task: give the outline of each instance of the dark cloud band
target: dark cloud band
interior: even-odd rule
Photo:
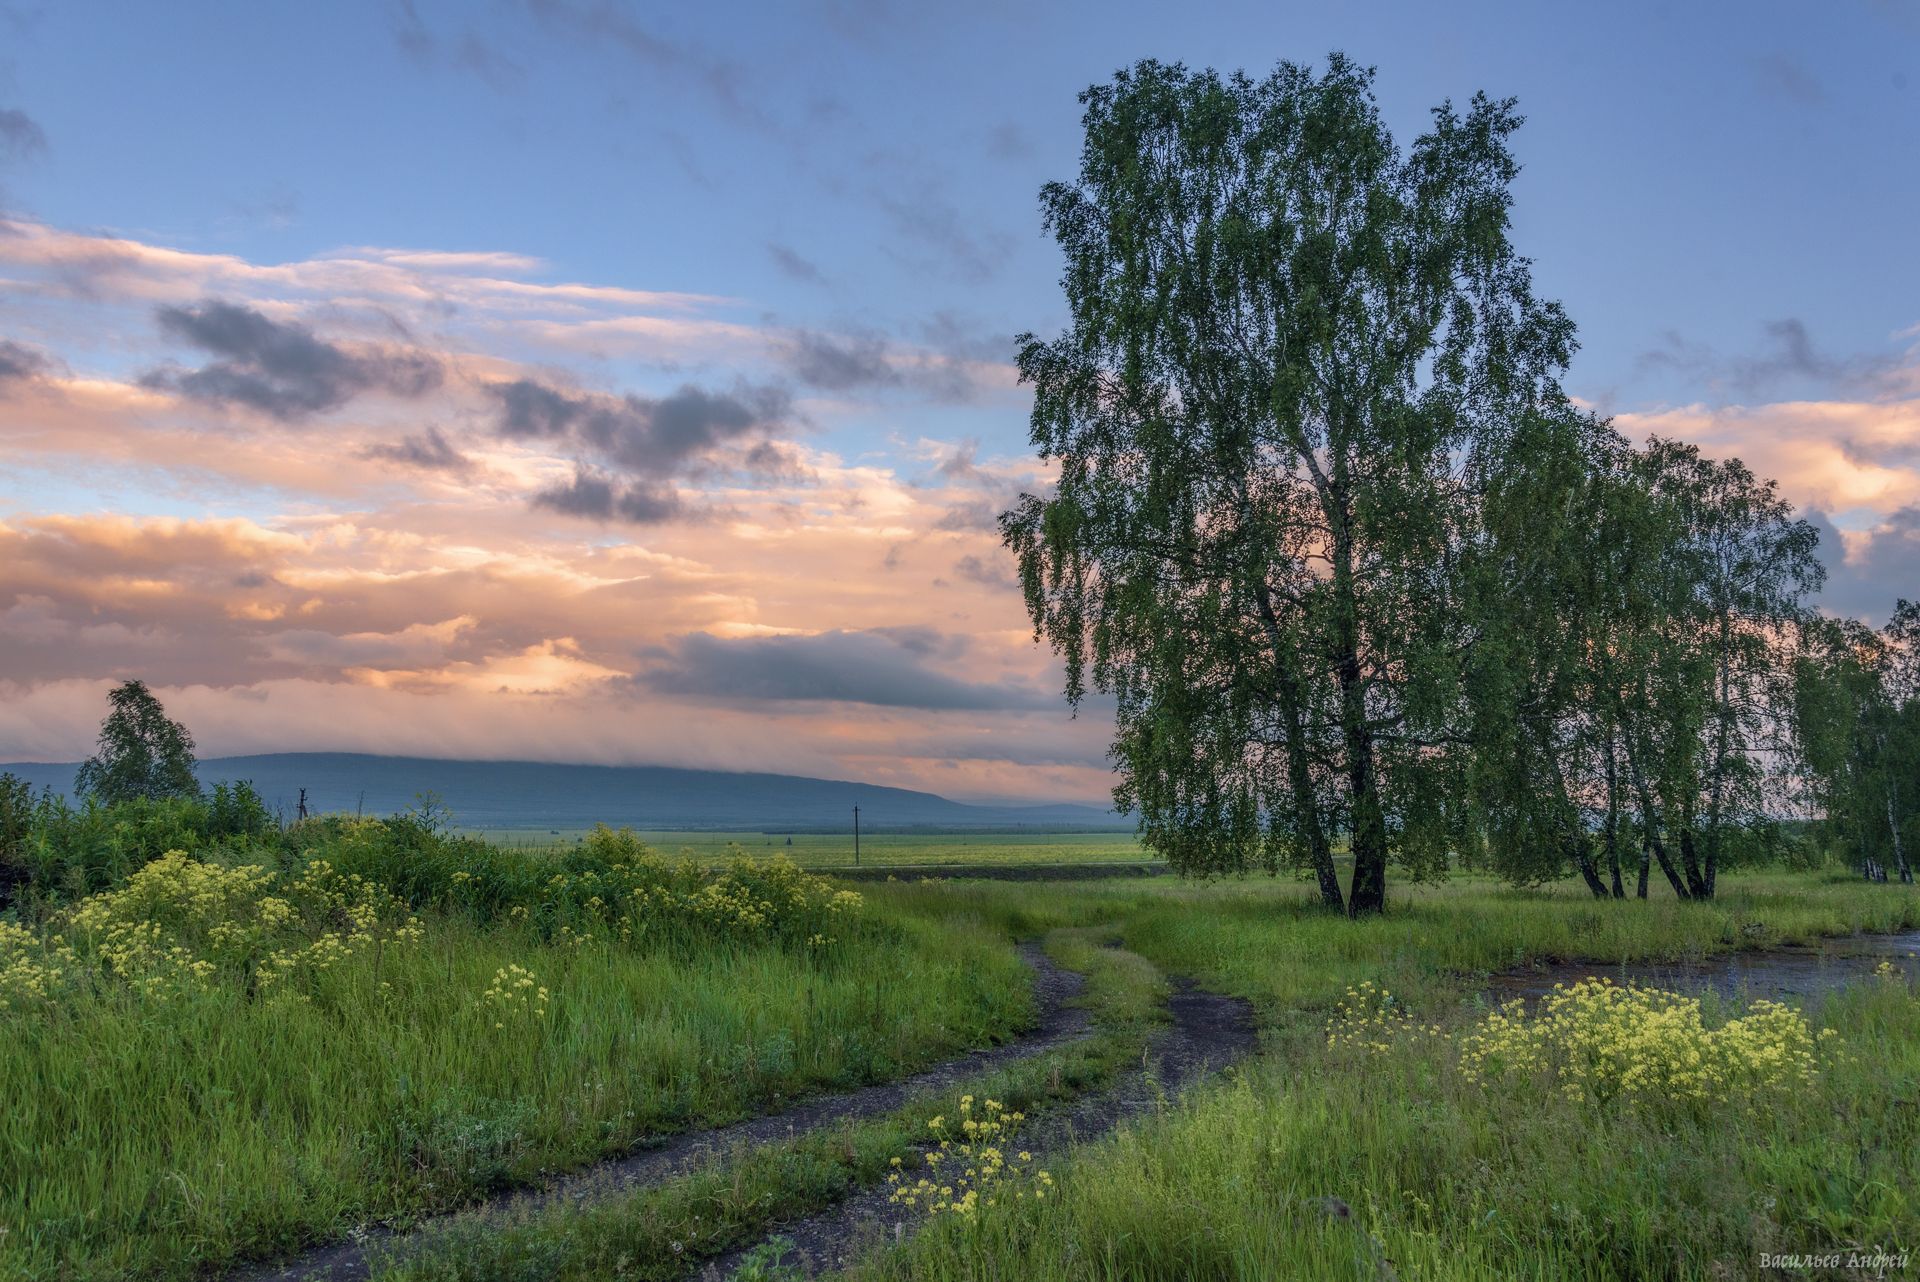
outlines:
[[[196,370],[162,370],[149,373],[143,381],[203,401],[244,406],[287,422],[337,408],[359,394],[376,390],[407,398],[418,398],[440,386],[444,374],[439,360],[415,349],[359,346],[352,349],[321,339],[303,325],[277,321],[252,308],[213,299],[193,306],[164,306],[156,313],[161,330],[169,337],[213,355],[217,359]]]

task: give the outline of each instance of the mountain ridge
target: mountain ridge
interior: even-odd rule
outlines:
[[[1081,827],[1119,830],[1132,827],[1124,816],[1083,804],[989,805],[953,801],[937,794],[869,783],[760,772],[715,771],[663,766],[616,766],[526,761],[478,761],[356,753],[289,752],[202,759],[196,768],[203,784],[247,780],[271,807],[291,816],[305,787],[310,812],[393,813],[410,807],[421,793],[432,793],[452,811],[455,823],[464,828],[499,829],[579,828],[598,822],[657,830],[845,829],[851,826],[853,805],[861,806],[861,828],[877,832],[892,828]],[[33,785],[70,795],[77,763],[14,762],[0,765]]]

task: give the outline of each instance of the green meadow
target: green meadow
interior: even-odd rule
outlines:
[[[1150,862],[1153,858],[1132,832],[1002,832],[963,833],[882,832],[861,835],[859,856],[862,866],[891,867],[927,865],[1130,863]],[[640,838],[660,851],[708,860],[782,853],[808,869],[853,868],[855,857],[852,833],[795,833],[687,831],[640,831]],[[584,841],[588,830],[476,830],[474,835],[501,846],[532,851],[559,851]]]
[[[897,1080],[970,1049],[1018,1042],[1037,1016],[1019,941],[1040,940],[1057,965],[1085,976],[1086,1034],[845,1121],[732,1151],[607,1197],[457,1220],[381,1266],[393,1278],[688,1277],[706,1260],[762,1243],[738,1276],[790,1276],[779,1234],[917,1164],[930,1118],[954,1115],[962,1091],[1044,1117],[1098,1099],[1144,1062],[1176,980],[1250,1003],[1259,1053],[1113,1126],[1047,1152],[1050,1197],[1009,1196],[960,1214],[891,1207],[902,1234],[849,1262],[857,1277],[1476,1277],[1711,1278],[1749,1275],[1761,1253],[1920,1240],[1919,1006],[1910,972],[1893,963],[1743,1042],[1750,1003],[1710,998],[1687,1020],[1620,1032],[1654,1069],[1704,1045],[1718,1068],[1698,1097],[1672,1086],[1573,1099],[1557,1059],[1476,1077],[1466,1054],[1493,1015],[1485,977],[1543,961],[1667,961],[1920,927],[1915,892],[1819,872],[1752,871],[1728,880],[1715,902],[1595,901],[1577,883],[1514,891],[1472,874],[1396,890],[1385,915],[1358,921],[1324,912],[1293,878],[1009,881],[947,877],[839,883],[745,846],[718,860],[664,856],[634,835],[602,831],[564,849],[515,849],[438,831],[403,816],[226,836],[185,824],[148,836],[185,845],[41,866],[0,925],[0,1162],[0,1277],[193,1279],[299,1254],[375,1224],[402,1229],[701,1128],[780,1110],[821,1092]],[[990,864],[1095,844],[1071,834],[1053,840],[947,838]],[[1815,1048],[1797,1068],[1797,1027]]]

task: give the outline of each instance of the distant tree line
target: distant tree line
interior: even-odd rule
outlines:
[[[1807,788],[1831,835],[1907,873],[1902,834],[1915,806],[1913,609],[1883,635],[1814,617],[1807,600],[1822,580],[1815,533],[1766,480],[1672,440],[1637,445],[1571,401],[1559,383],[1577,344],[1567,315],[1532,292],[1530,264],[1509,242],[1515,103],[1476,96],[1463,112],[1447,103],[1405,152],[1381,121],[1369,72],[1336,54],[1321,73],[1286,63],[1262,81],[1145,61],[1083,94],[1085,141],[1078,180],[1043,189],[1044,219],[1063,252],[1070,327],[1053,341],[1021,336],[1020,374],[1033,389],[1032,443],[1059,471],[1050,495],[1025,495],[1001,518],[1036,629],[1064,656],[1070,701],[1095,688],[1116,701],[1117,804],[1138,814],[1144,840],[1179,869],[1200,875],[1297,866],[1314,876],[1325,904],[1361,915],[1384,907],[1389,864],[1418,879],[1473,861],[1525,886],[1577,871],[1596,897],[1646,896],[1655,872],[1682,899],[1712,898],[1722,870],[1778,851],[1784,817]],[[1335,873],[1341,845],[1354,860],[1347,888]]]
[[[1914,844],[1920,837],[1920,604],[1902,599],[1886,627],[1876,631],[1855,620],[1818,619],[1807,630],[1807,641],[1796,668],[1795,713],[1812,800],[1830,838],[1852,853],[1864,875],[1872,880],[1914,882]]]

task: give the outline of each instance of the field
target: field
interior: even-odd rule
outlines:
[[[995,832],[978,833],[896,832],[863,833],[860,842],[861,864],[876,867],[902,867],[923,865],[1133,863],[1150,861],[1152,856],[1131,832]],[[810,870],[848,868],[855,864],[852,833],[791,833],[684,831],[641,831],[639,837],[657,850],[709,860],[732,858],[739,852],[761,856],[780,852]],[[586,831],[481,830],[474,834],[497,845],[531,851],[560,851],[585,839]]]
[[[1296,881],[887,879],[840,885],[750,848],[706,868],[657,857],[631,836],[603,832],[550,850],[505,848],[397,822],[328,820],[286,833],[225,838],[112,875],[103,889],[22,902],[0,923],[0,1277],[30,1279],[322,1276],[468,1278],[785,1277],[825,1264],[862,1278],[1741,1277],[1763,1254],[1920,1245],[1920,1000],[1904,956],[1798,1011],[1736,1000],[1571,1013],[1579,1049],[1522,1042],[1549,1023],[1502,1019],[1485,995],[1487,975],[1556,959],[1660,961],[1920,927],[1920,896],[1818,873],[1751,872],[1730,880],[1715,904],[1593,902],[1574,884],[1517,892],[1473,876],[1395,892],[1388,915],[1357,923],[1323,914]],[[1062,862],[1118,852],[1111,836],[896,838],[896,859]],[[928,1140],[990,1114],[1021,1121],[944,1169],[927,1166]],[[556,1198],[514,1196],[581,1172]]]

